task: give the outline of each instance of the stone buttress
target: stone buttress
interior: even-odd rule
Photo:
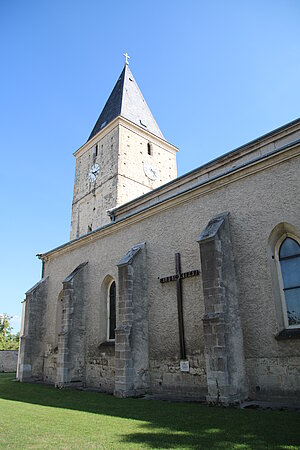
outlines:
[[[76,384],[80,385],[84,383],[85,364],[85,336],[86,332],[85,325],[85,307],[86,303],[85,292],[85,287],[87,263],[81,263],[63,282],[63,293],[62,300],[63,304],[61,328],[58,337],[57,379],[55,384],[59,387]]]
[[[205,314],[203,319],[204,327],[205,354],[208,392],[207,401],[217,403],[228,404],[243,401],[248,395],[245,371],[245,362],[243,346],[243,339],[238,300],[234,261],[229,224],[229,213],[223,213],[213,218],[198,238],[200,249],[202,271]]]
[[[23,332],[20,338],[20,364],[18,374],[20,381],[43,381],[44,355],[43,342],[43,338],[46,326],[45,321],[46,302],[48,289],[48,276],[47,278],[43,278],[26,293],[25,306],[25,316]]]
[[[116,333],[115,356],[115,395],[121,397],[138,396],[146,393],[149,388],[149,362],[148,339],[148,300],[147,291],[146,248],[145,243],[139,243],[132,247],[124,257],[120,261],[118,265],[119,298]]]

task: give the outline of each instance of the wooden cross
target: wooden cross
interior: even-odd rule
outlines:
[[[180,356],[182,360],[186,359],[185,343],[184,332],[183,309],[182,298],[182,279],[191,277],[196,276],[200,274],[200,270],[194,270],[182,273],[181,270],[181,264],[180,253],[175,253],[175,266],[176,274],[167,277],[159,278],[161,283],[164,283],[172,281],[176,281],[177,295],[177,303],[178,317],[179,329],[180,351]]]
[[[124,54],[123,55],[125,58],[125,65],[129,65],[129,63],[128,59],[130,59],[130,57],[127,53],[127,52]]]

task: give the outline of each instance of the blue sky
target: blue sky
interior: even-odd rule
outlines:
[[[35,255],[67,241],[69,237],[75,161],[72,155],[86,140],[123,67],[123,53],[127,51],[131,56],[130,67],[165,137],[181,149],[178,158],[178,175],[182,174],[218,156],[298,117],[300,101],[300,0],[202,1],[152,0],[147,2],[131,0],[110,2],[97,0],[0,0],[1,92],[0,128],[1,142],[0,178],[2,197],[0,229],[2,256],[0,264],[1,282],[0,312],[6,312],[15,317],[14,324],[17,331],[24,293],[40,279],[41,265]]]

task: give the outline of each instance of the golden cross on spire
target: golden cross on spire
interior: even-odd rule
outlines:
[[[124,54],[123,55],[125,58],[125,65],[129,65],[129,63],[128,59],[130,59],[130,57],[127,53],[127,52]]]

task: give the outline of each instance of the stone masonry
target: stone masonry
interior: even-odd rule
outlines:
[[[45,328],[45,315],[48,287],[48,278],[43,278],[26,293],[25,306],[25,315],[24,332],[20,339],[20,360],[19,377],[20,381],[43,381],[43,367],[44,363],[43,354],[43,339]]]
[[[116,330],[115,376],[115,395],[120,397],[135,396],[141,395],[145,393],[149,387],[149,366],[148,343],[148,309],[147,286],[146,255],[146,247],[144,243],[139,243],[132,247],[120,261],[118,265],[119,291],[118,322]]]
[[[63,296],[62,298],[63,306],[61,322],[61,330],[59,334],[58,347],[57,370],[57,380],[56,385],[60,387],[68,385],[71,383],[82,384],[84,380],[85,352],[85,281],[85,272],[87,263],[81,263],[63,282]]]
[[[204,326],[205,355],[206,363],[208,392],[207,399],[210,402],[228,404],[243,401],[248,395],[245,372],[245,363],[243,345],[243,338],[239,310],[235,271],[229,224],[229,213],[223,213],[213,218],[208,224],[198,239],[200,245],[205,311],[203,320]]]

